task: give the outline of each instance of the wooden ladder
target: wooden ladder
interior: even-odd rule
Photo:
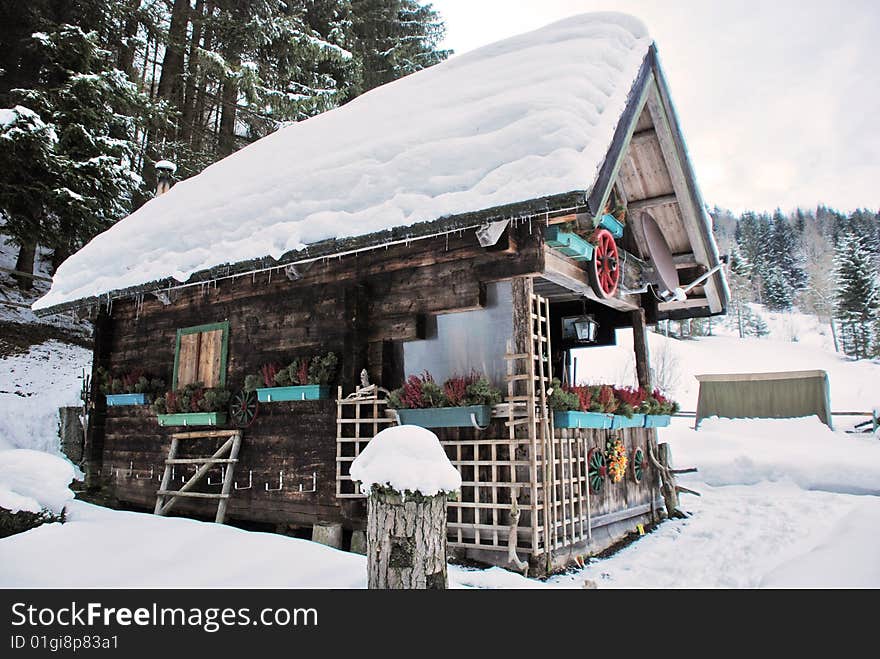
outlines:
[[[218,500],[218,504],[215,523],[224,524],[229,499],[232,491],[234,467],[238,461],[238,456],[241,444],[241,430],[212,430],[191,432],[175,433],[171,435],[171,444],[156,502],[154,514],[162,516],[166,515],[178,500],[183,497]],[[227,441],[210,457],[186,458],[176,458],[180,440],[211,438],[228,437]],[[227,465],[220,493],[205,493],[192,491],[215,465]],[[178,490],[169,490],[173,465],[201,465],[189,480]]]

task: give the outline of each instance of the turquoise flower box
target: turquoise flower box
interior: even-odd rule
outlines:
[[[645,415],[645,428],[656,428],[669,426],[671,422],[671,416],[667,415]]]
[[[157,415],[159,426],[217,426],[226,424],[226,412],[192,412],[189,413],[161,414]]]
[[[259,402],[265,403],[291,401],[320,400],[329,398],[330,394],[330,386],[324,385],[305,385],[301,386],[262,388],[256,389]]]
[[[609,214],[604,214],[599,221],[599,226],[607,230],[616,238],[621,238],[624,234],[624,225],[613,216]]]
[[[578,261],[590,261],[593,257],[594,248],[592,244],[576,234],[569,232],[562,231],[557,225],[552,225],[545,228],[545,240],[548,245],[555,248],[562,253]]]
[[[554,414],[554,426],[557,428],[579,428],[612,429],[613,415],[604,413],[575,411],[556,411]]]
[[[110,406],[120,406],[143,405],[148,404],[147,395],[142,393],[128,393],[124,394],[109,394],[105,396],[107,405]]]
[[[624,415],[613,415],[613,422],[611,427],[612,429],[635,428],[640,428],[645,426],[645,414],[633,414],[631,418]]]
[[[475,405],[477,406],[407,409],[398,409],[396,412],[401,425],[413,425],[425,428],[454,427],[473,427],[484,428],[489,425],[491,418],[491,407],[487,405]]]

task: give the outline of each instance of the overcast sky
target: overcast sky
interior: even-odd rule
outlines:
[[[623,11],[641,18],[655,39],[706,203],[738,210],[809,207],[821,202],[847,210],[859,207],[880,208],[880,62],[876,43],[880,38],[880,1],[876,0],[766,0],[432,0],[446,21],[448,34],[444,45],[460,53],[577,13],[601,10]]]

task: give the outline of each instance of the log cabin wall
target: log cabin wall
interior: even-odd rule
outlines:
[[[362,369],[367,367],[372,381],[392,389],[404,379],[401,342],[423,338],[427,315],[483,308],[487,283],[543,271],[542,232],[533,230],[529,223],[512,224],[495,248],[480,248],[472,230],[306,264],[288,272],[280,270],[219,280],[215,283],[171,291],[170,305],[152,297],[114,302],[101,336],[103,348],[96,356],[95,365],[122,372],[137,368],[171,382],[177,329],[224,321],[230,322],[226,386],[233,390],[241,387],[247,374],[257,372],[262,364],[332,351],[340,357],[340,385],[352,392]],[[262,404],[256,421],[246,429],[235,479],[240,489],[234,490],[229,505],[229,518],[298,526],[341,521],[349,528],[363,527],[362,501],[339,501],[335,495],[335,402],[331,401]],[[159,428],[155,416],[145,407],[105,407],[99,403],[92,416],[90,434],[93,451],[90,467],[107,499],[146,508],[153,507],[173,428]],[[183,501],[177,509],[182,514],[212,518],[214,507],[209,503]],[[196,440],[181,457],[210,454],[219,440]],[[277,487],[283,471],[285,489],[275,492],[265,490]],[[311,489],[314,476],[317,492],[298,492]],[[211,482],[220,479],[219,467]]]

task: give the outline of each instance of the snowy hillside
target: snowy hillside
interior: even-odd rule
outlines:
[[[87,336],[91,330],[89,323],[75,319],[72,314],[60,314],[39,319],[29,307],[37,299],[49,291],[50,266],[51,251],[38,247],[34,272],[40,279],[34,280],[33,288],[25,293],[20,290],[12,274],[5,272],[0,273],[0,322],[25,323],[39,327],[50,327],[68,331],[74,335]],[[0,232],[0,267],[9,270],[15,269],[18,247],[9,241],[7,237]]]

